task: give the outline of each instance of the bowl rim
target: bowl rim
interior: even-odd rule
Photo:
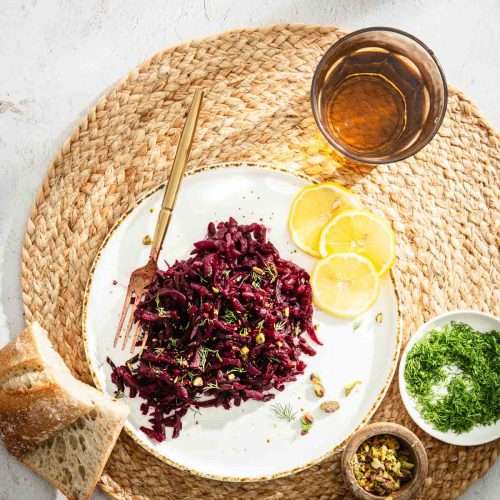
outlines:
[[[469,443],[464,443],[458,442],[451,437],[446,440],[445,435],[448,434],[454,435],[451,432],[445,433],[438,431],[425,421],[415,409],[411,405],[412,398],[407,391],[404,376],[404,369],[409,351],[414,345],[420,341],[427,331],[431,329],[433,323],[439,321],[448,319],[452,321],[454,317],[462,315],[470,315],[491,320],[500,326],[500,318],[493,314],[471,309],[456,309],[445,312],[432,317],[421,325],[410,338],[403,349],[399,362],[398,375],[399,394],[407,412],[415,424],[423,431],[439,441],[458,446],[475,446],[487,443],[496,440],[499,436],[490,438],[486,441],[472,441]]]
[[[404,443],[412,452],[416,460],[415,467],[415,474],[411,481],[405,484],[403,488],[393,493],[392,496],[395,500],[409,500],[422,488],[428,475],[428,460],[426,451],[422,442],[415,433],[406,427],[393,422],[377,422],[368,425],[356,432],[349,440],[344,449],[341,461],[342,469],[345,481],[354,495],[362,500],[379,500],[387,497],[384,496],[378,496],[368,492],[360,486],[355,477],[350,463],[352,458],[363,442],[372,437],[383,434],[393,435]]]
[[[443,122],[447,110],[449,93],[447,81],[442,67],[433,50],[421,40],[415,36],[401,29],[385,26],[372,26],[353,31],[341,37],[326,50],[317,64],[313,74],[310,90],[310,102],[314,119],[322,135],[334,150],[348,159],[357,162],[374,165],[393,163],[406,159],[416,154],[427,145],[434,137],[439,130]],[[378,160],[361,155],[352,154],[344,147],[339,143],[333,139],[319,118],[319,109],[315,99],[315,94],[314,90],[317,85],[317,81],[319,77],[319,70],[322,66],[329,55],[342,43],[358,35],[372,31],[377,31],[394,33],[410,39],[423,48],[428,54],[437,68],[443,85],[443,108],[438,118],[435,122],[431,133],[421,146],[414,151],[411,150],[411,145],[408,152],[396,155],[390,159]]]

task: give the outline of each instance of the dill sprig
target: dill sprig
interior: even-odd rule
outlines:
[[[289,422],[293,422],[296,418],[297,413],[293,409],[290,403],[285,404],[279,403],[271,405],[271,409],[277,418],[288,421]]]
[[[252,269],[251,277],[252,279],[252,286],[255,288],[261,288],[262,281],[264,277],[264,272],[261,268],[254,266]]]
[[[265,278],[269,279],[270,283],[274,283],[278,276],[278,272],[276,266],[273,262],[265,263],[264,269],[256,266],[252,267],[252,271],[251,275],[252,281],[252,285],[255,288],[261,288],[262,282]]]
[[[198,351],[199,355],[199,367],[201,371],[204,371],[205,369],[209,354],[214,354],[220,362],[222,359],[218,351],[219,350],[214,349],[206,348],[208,347],[201,346]]]
[[[219,387],[217,381],[214,383],[210,383],[204,386],[206,387],[203,388],[203,392],[213,389],[219,389]]]
[[[177,339],[172,337],[169,337],[167,340],[168,347],[172,348],[176,347],[177,343]]]
[[[230,310],[231,309],[226,309],[223,315],[222,314],[222,319],[227,323],[236,323],[238,320],[238,318],[234,311]]]
[[[192,412],[194,421],[197,422],[196,419],[202,415],[202,414],[199,408],[193,407],[189,407],[190,411]]]
[[[227,371],[227,374],[246,373],[246,369],[242,367],[234,367]]]
[[[277,279],[278,273],[276,266],[273,262],[269,262],[268,264],[267,262],[264,268],[264,272],[269,276],[271,284],[272,283]]]
[[[423,418],[440,431],[466,432],[476,425],[489,425],[500,419],[500,332],[496,331],[481,333],[464,323],[452,322],[440,330],[436,329],[431,331],[409,351],[405,367],[404,376],[408,392],[416,399],[417,407]]]

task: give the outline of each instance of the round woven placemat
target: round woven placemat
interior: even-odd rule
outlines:
[[[158,54],[135,70],[92,109],[55,158],[36,200],[27,228],[23,252],[22,277],[23,299],[28,322],[37,319],[50,333],[51,339],[75,374],[90,383],[81,337],[81,304],[93,257],[112,225],[144,192],[165,181],[194,85],[208,89],[190,165],[236,160],[266,161],[303,169],[314,177],[334,179],[353,188],[367,205],[391,218],[399,239],[398,260],[394,273],[401,297],[405,339],[427,318],[453,308],[472,308],[499,314],[500,261],[499,256],[500,138],[466,97],[451,88],[447,116],[436,138],[412,159],[375,168],[363,167],[336,168],[331,151],[318,134],[309,105],[309,86],[315,66],[325,49],[345,33],[333,27],[301,26],[275,26],[264,29],[233,31],[214,38],[174,47]],[[317,499],[350,498],[341,479],[338,455],[297,475],[261,483],[221,483],[184,473],[155,459],[122,433],[101,480],[101,487],[113,497],[127,499]],[[417,432],[427,448],[430,473],[422,498],[439,499],[456,498],[469,484],[483,475],[494,462],[500,449],[500,441],[477,447],[461,448],[440,443],[417,429],[405,411],[394,382],[373,420],[396,421]]]

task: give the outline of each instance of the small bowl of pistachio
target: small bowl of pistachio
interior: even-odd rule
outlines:
[[[397,424],[385,422],[378,422],[364,427],[353,435],[347,443],[343,453],[342,466],[345,480],[356,498],[363,500],[411,500],[423,486],[428,473],[428,463],[426,451],[420,439],[407,428]]]

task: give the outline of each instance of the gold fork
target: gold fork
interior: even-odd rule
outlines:
[[[114,340],[114,348],[118,344],[128,311],[130,313],[121,349],[124,350],[133,328],[135,326],[130,353],[134,352],[140,333],[140,328],[134,319],[136,309],[145,289],[152,281],[158,268],[157,261],[170,221],[179,188],[190,153],[203,96],[203,89],[196,89],[186,121],[181,134],[170,176],[167,183],[162,202],[161,208],[156,225],[149,258],[147,264],[133,271],[129,281],[126,297],[122,309]],[[144,334],[141,346],[141,352],[147,341],[147,334]]]

